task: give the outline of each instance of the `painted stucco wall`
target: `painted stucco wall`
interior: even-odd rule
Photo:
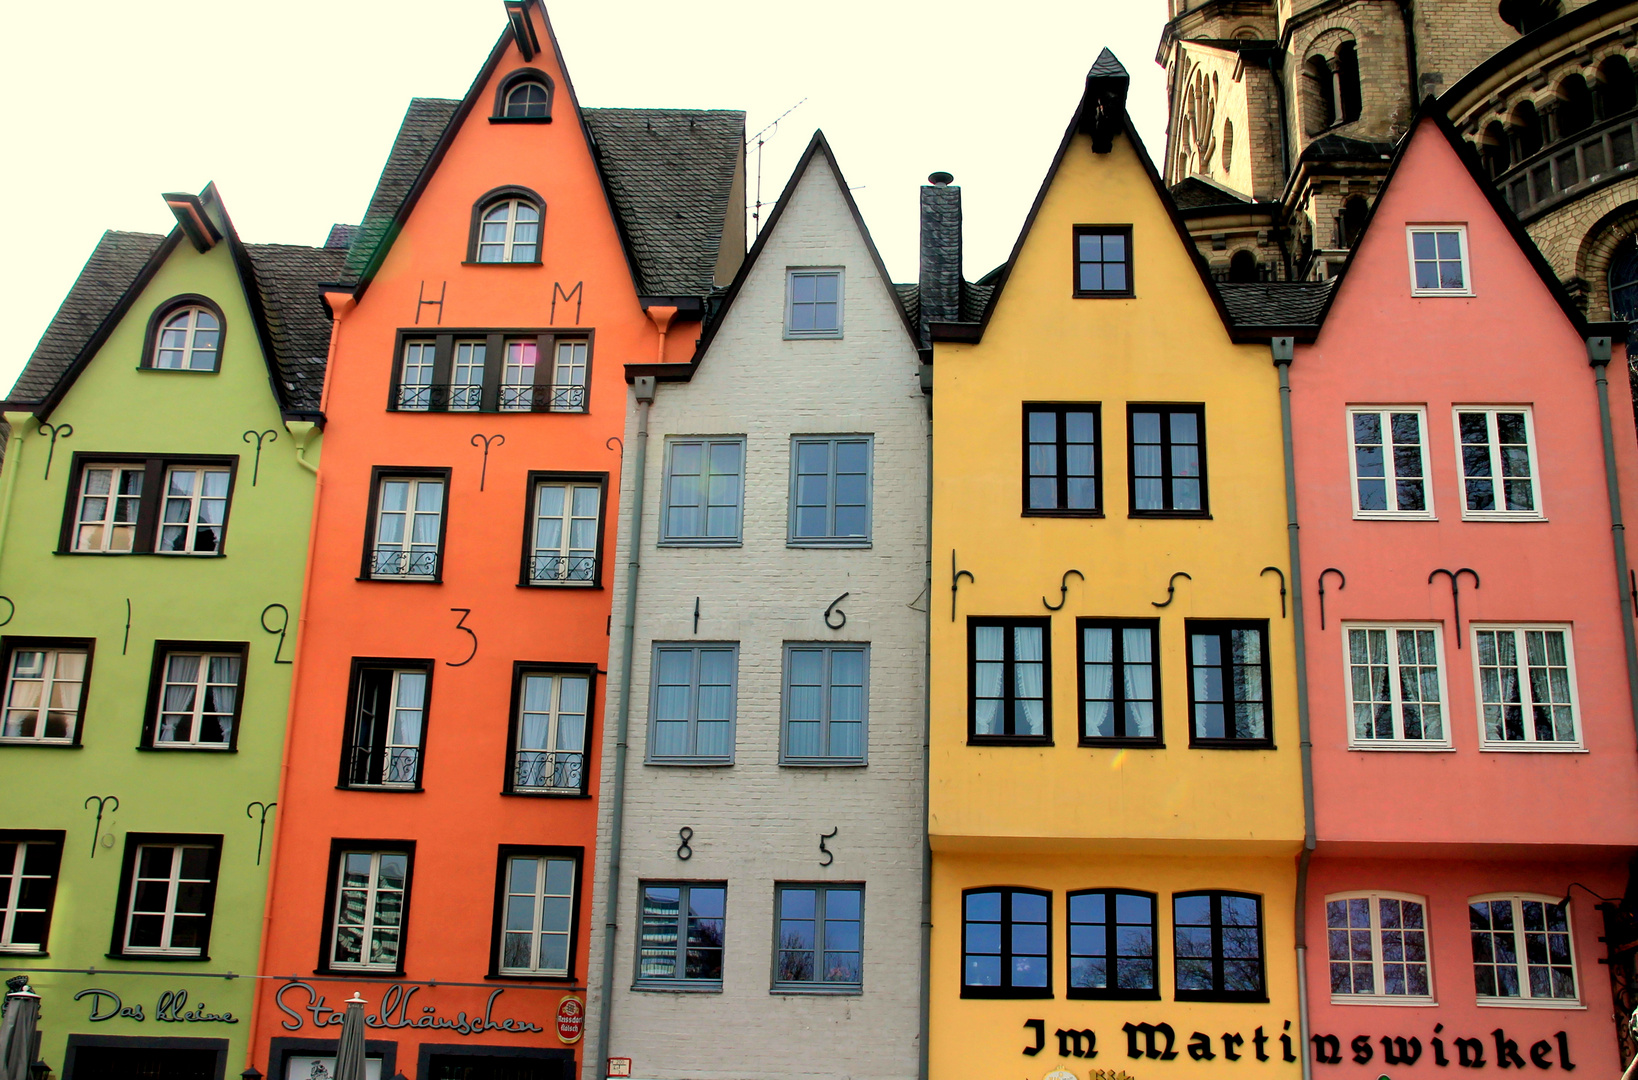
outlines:
[[[634,1076],[707,1078],[836,1076],[904,1078],[916,1073],[919,975],[921,768],[924,697],[927,415],[915,347],[824,154],[816,154],[784,207],[691,382],[660,384],[651,412],[633,673],[618,940],[614,952],[611,1056],[632,1058]],[[655,641],[738,642],[737,733],[732,767],[646,765],[652,656]],[[787,642],[868,642],[868,766],[802,767],[780,766],[783,645]],[[864,883],[862,993],[841,996],[772,993],[776,882]],[[725,960],[720,994],[632,990],[640,882],[657,880],[726,882]],[[866,549],[786,547],[793,434],[873,434],[872,545]],[[667,436],[714,434],[746,437],[743,545],[708,548],[657,545]],[[843,267],[843,339],[783,340],[786,270],[793,266]],[[621,550],[614,607],[624,610],[630,554]],[[844,592],[845,625],[826,627],[825,608]],[[606,863],[611,807],[604,805],[598,852]],[[611,783],[613,735],[604,733],[604,791]],[[679,860],[679,829],[692,829],[691,859]],[[635,457],[628,449],[624,491],[629,514]],[[623,663],[617,636],[609,661],[612,685]],[[635,404],[627,419],[626,446],[636,447]],[[827,865],[819,836],[832,832]],[[599,954],[590,975],[595,988],[601,977]]]
[[[280,660],[294,656],[314,477],[297,465],[294,439],[281,420],[244,291],[225,240],[203,255],[182,240],[159,269],[48,419],[62,430],[54,451],[34,420],[25,421],[4,466],[11,499],[0,560],[0,592],[16,606],[5,636],[95,639],[79,748],[0,744],[0,825],[11,828],[66,831],[46,958],[0,955],[5,965],[98,969],[97,975],[41,974],[30,979],[42,998],[42,1056],[61,1073],[67,1035],[227,1038],[235,1068],[248,1042],[254,981],[198,977],[256,972],[269,858],[258,854],[258,812],[247,817],[247,803],[276,800],[292,667],[274,660],[281,638],[262,629],[262,612],[272,603],[289,609],[289,627]],[[100,454],[229,456],[237,461],[221,557],[56,554],[76,456],[92,461]],[[221,857],[207,959],[189,961],[109,958],[123,856],[130,833],[221,835]],[[239,732],[235,751],[139,750],[157,641],[248,642]],[[218,373],[138,370],[148,322],[155,309],[179,294],[203,294],[222,308],[225,335]],[[156,1014],[161,992],[184,990],[188,1005],[235,1021],[166,1022]],[[109,990],[144,1016],[89,1021],[114,1002],[73,996],[91,987]],[[257,469],[245,431],[272,431]],[[91,796],[106,796],[98,846],[92,848],[98,805]],[[121,975],[121,970],[157,970],[166,976]],[[278,810],[265,831],[269,847]]]

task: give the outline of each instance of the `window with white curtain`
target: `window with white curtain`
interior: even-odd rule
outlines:
[[[539,247],[541,210],[533,202],[519,197],[496,201],[482,211],[476,247],[476,261],[482,263],[531,263],[539,261]]]
[[[586,787],[585,754],[592,675],[585,673],[525,670],[519,674],[512,769],[509,779],[513,793],[581,795]]]
[[[88,644],[80,647],[47,647],[45,642],[19,640],[9,646],[3,720],[0,724],[0,740],[72,744],[78,735],[90,656]]]
[[[984,618],[969,618],[969,739],[973,742],[1050,742],[1050,662],[1049,649],[1050,619],[1040,618]]]
[[[546,479],[538,482],[535,488],[528,583],[536,585],[596,585],[600,579],[598,560],[602,484]]]
[[[197,749],[228,749],[234,746],[243,675],[244,650],[222,651],[183,647],[163,647],[158,662],[160,677],[156,715],[151,719],[148,745],[154,748]]]
[[[416,788],[420,786],[430,677],[428,661],[356,665],[353,714],[344,745],[343,782],[348,787]]]
[[[158,550],[163,553],[214,554],[220,550],[226,514],[231,473],[227,468],[173,467],[167,473]]]
[[[1130,742],[1158,742],[1161,738],[1158,666],[1158,620],[1078,619],[1082,711],[1081,740],[1082,744],[1123,745]]]
[[[414,476],[380,478],[378,489],[374,541],[369,562],[371,578],[432,580],[438,576],[443,525],[445,483],[442,477]]]

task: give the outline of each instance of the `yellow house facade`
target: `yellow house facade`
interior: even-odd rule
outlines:
[[[1125,113],[1126,73],[1106,50],[1090,73],[1085,94],[980,322],[934,325],[933,552],[936,584],[948,559],[952,593],[932,610],[929,835],[933,859],[928,1062],[933,1079],[1128,1075],[1141,1079],[1223,1073],[1296,1076],[1301,1065],[1292,907],[1304,827],[1292,622],[1285,616],[1289,577],[1278,377],[1266,346],[1233,344],[1218,300]]]

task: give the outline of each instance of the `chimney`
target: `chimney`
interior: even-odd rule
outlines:
[[[953,176],[946,172],[934,172],[928,177],[929,183],[920,188],[920,264],[919,273],[920,343],[922,348],[931,347],[930,323],[960,321],[963,282],[962,273],[962,217],[960,188],[952,184]]]

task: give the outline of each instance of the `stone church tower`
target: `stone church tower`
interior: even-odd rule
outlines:
[[[1434,95],[1474,146],[1553,266],[1597,318],[1609,316],[1612,290],[1638,314],[1638,260],[1630,234],[1638,230],[1634,66],[1638,58],[1638,0],[1168,0],[1169,16],[1156,57],[1168,72],[1169,118],[1165,179],[1214,274],[1226,281],[1324,279],[1339,269],[1419,100]]]

